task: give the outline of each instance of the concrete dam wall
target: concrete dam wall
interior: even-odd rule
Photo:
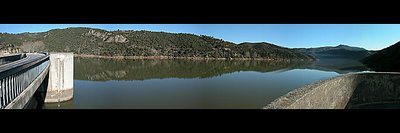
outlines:
[[[264,109],[347,109],[370,108],[400,108],[400,73],[382,72],[373,72],[369,73],[364,73],[348,74],[321,81],[308,85],[302,87],[292,91],[268,104]]]
[[[50,66],[49,79],[47,93],[45,101],[47,103],[53,103],[67,101],[72,99],[73,97],[73,76],[74,66],[73,53],[50,53]]]

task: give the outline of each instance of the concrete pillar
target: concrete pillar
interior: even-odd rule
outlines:
[[[50,64],[49,79],[47,92],[45,102],[47,103],[51,103],[67,101],[72,99],[73,97],[73,67],[74,69],[73,60],[73,53],[50,53]]]

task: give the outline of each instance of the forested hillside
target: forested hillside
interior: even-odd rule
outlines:
[[[5,48],[10,46],[19,48],[25,52],[43,51],[56,52],[72,52],[76,54],[98,55],[107,56],[160,56],[183,57],[225,58],[259,58],[275,60],[313,60],[314,58],[310,56],[293,50],[268,43],[245,43],[237,44],[208,36],[182,33],[169,33],[163,32],[141,31],[123,30],[111,31],[89,28],[69,28],[65,29],[54,29],[46,32],[34,33],[11,34],[5,33],[0,33],[0,45]]]

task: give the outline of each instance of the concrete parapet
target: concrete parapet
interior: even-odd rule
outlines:
[[[367,105],[372,103],[399,102],[400,100],[400,73],[370,72],[372,73],[362,73],[348,74],[317,82],[292,91],[268,104],[264,109],[335,109],[356,108],[360,108],[360,106]]]

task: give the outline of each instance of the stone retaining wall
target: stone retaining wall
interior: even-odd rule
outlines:
[[[360,73],[343,75],[311,84],[292,91],[285,95],[280,97],[263,108],[265,109],[341,109],[357,107],[359,105],[379,102],[400,101],[400,73],[380,73],[374,72],[372,73]]]

